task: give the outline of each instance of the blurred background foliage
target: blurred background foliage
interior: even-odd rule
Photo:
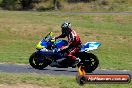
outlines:
[[[130,11],[131,13],[132,9],[132,0],[0,0],[0,5],[2,9],[13,10],[31,10],[46,11],[52,10],[69,11]]]

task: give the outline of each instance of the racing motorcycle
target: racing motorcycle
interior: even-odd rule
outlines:
[[[90,73],[96,69],[98,67],[99,61],[97,56],[89,52],[90,51],[97,49],[98,49],[98,48],[101,44],[98,42],[88,42],[84,44],[82,44],[81,50],[77,53],[74,55],[81,60],[80,62],[75,65],[73,65],[74,63],[74,61],[69,60],[71,59],[66,58],[64,54],[60,49],[63,47],[68,45],[68,42],[65,40],[56,40],[53,36],[53,32],[50,32],[47,36],[42,39],[36,46],[36,51],[30,56],[29,61],[30,64],[33,68],[38,69],[42,69],[48,66],[60,68],[64,68],[73,67],[71,68],[79,67],[81,66],[85,71],[86,73]]]

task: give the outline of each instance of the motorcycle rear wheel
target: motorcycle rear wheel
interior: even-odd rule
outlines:
[[[79,68],[81,64],[82,65],[82,69],[84,69],[86,73],[92,73],[92,71],[94,71],[98,66],[99,62],[98,57],[91,53],[82,53],[80,57],[78,57],[82,60],[78,65]]]

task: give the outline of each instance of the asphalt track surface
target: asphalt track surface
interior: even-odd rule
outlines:
[[[14,73],[33,73],[42,74],[57,75],[62,75],[71,76],[75,76],[77,73],[77,69],[75,68],[61,68],[51,67],[47,67],[42,70],[35,69],[33,68],[29,65],[23,65],[9,64],[0,64],[0,74],[1,72]],[[124,70],[103,70],[97,69],[92,73],[90,74],[129,74],[131,77],[132,79],[132,71]]]

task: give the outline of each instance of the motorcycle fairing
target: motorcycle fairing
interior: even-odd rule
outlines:
[[[54,43],[49,41],[48,42],[44,39],[43,39],[37,44],[36,49],[39,49],[40,50],[44,48],[48,48],[48,46],[50,46]]]
[[[59,41],[55,42],[55,44],[57,48],[62,48],[60,47],[64,46],[68,45],[68,42],[65,40],[57,40]]]
[[[56,59],[56,60],[59,59],[64,58],[64,56],[60,53],[54,50],[49,50],[45,48],[44,48],[40,50],[38,50],[35,52],[39,55],[40,55],[48,57],[52,57]]]
[[[36,45],[36,49],[41,49],[45,47],[47,47],[47,41],[46,43],[45,39],[43,39]]]
[[[83,43],[81,50],[81,52],[85,52],[96,49],[101,45],[99,42],[88,42],[84,44]]]

